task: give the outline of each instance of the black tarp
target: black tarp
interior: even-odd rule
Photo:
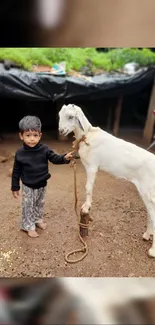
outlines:
[[[87,80],[83,78],[68,76],[61,77],[52,75],[47,73],[43,74],[44,73],[29,72],[15,68],[12,68],[7,71],[1,63],[0,70],[0,96],[11,98],[33,100],[52,100],[53,102],[61,98],[74,100],[87,99],[94,100],[104,98],[110,98],[122,95],[133,95],[141,91],[153,82],[155,75],[155,67],[141,69],[133,75],[127,75],[123,73],[106,73],[101,75],[97,75]]]

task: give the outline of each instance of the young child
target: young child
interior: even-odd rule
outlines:
[[[34,238],[39,236],[36,230],[36,226],[42,229],[46,229],[46,224],[43,220],[43,211],[45,200],[45,196],[47,181],[51,176],[48,170],[48,160],[54,164],[68,164],[72,157],[72,152],[66,154],[60,155],[56,154],[55,152],[48,148],[48,146],[40,143],[41,135],[42,137],[41,128],[41,122],[39,118],[35,116],[25,116],[19,123],[19,136],[23,143],[23,147],[16,152],[15,157],[12,175],[12,181],[11,188],[14,198],[18,198],[19,194],[20,186],[20,178],[22,182],[22,222],[21,229],[27,232],[29,236]]]

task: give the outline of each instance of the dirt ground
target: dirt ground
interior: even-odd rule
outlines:
[[[8,162],[0,163],[0,244],[0,277],[26,277],[30,276],[37,277],[47,276],[52,277],[133,277],[148,277],[155,276],[155,260],[148,257],[147,252],[151,245],[151,243],[142,240],[142,235],[145,230],[146,222],[146,210],[134,186],[126,181],[122,180],[117,180],[111,176],[103,172],[99,172],[95,183],[92,208],[91,214],[94,219],[89,228],[89,236],[86,241],[88,246],[89,252],[87,257],[82,261],[76,264],[66,264],[64,257],[66,253],[81,246],[78,236],[78,230],[77,221],[74,210],[73,169],[66,165],[58,166],[50,164],[49,166],[52,176],[48,183],[45,210],[45,219],[48,224],[47,230],[43,231],[39,230],[40,237],[33,239],[29,238],[26,233],[20,231],[20,224],[21,220],[20,209],[20,205],[21,197],[17,200],[13,198],[10,189],[11,178],[8,176],[9,170],[12,166],[13,161],[11,158]],[[77,166],[78,208],[83,204],[85,197],[85,170],[78,159]],[[0,155],[7,155],[16,151],[21,144],[16,136],[7,136],[0,144]],[[71,149],[71,141],[63,142],[52,140],[48,137],[47,139],[43,139],[52,149],[59,153],[63,153]]]

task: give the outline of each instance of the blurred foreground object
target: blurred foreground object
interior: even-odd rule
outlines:
[[[44,28],[55,28],[60,24],[64,13],[65,5],[66,0],[37,0],[36,3],[36,18],[38,22],[38,24]]]
[[[150,47],[154,45],[154,35],[152,32],[155,28],[155,20],[154,18],[155,4],[154,0],[132,0],[128,1],[120,0],[55,0],[28,0],[24,1],[18,0],[6,0],[1,2],[0,7],[0,41],[1,47],[31,47],[35,46],[50,47],[119,47],[146,47]]]
[[[63,285],[60,281],[54,278],[50,279],[40,278],[42,279],[8,279],[0,280],[0,325],[31,325],[29,324],[37,325],[68,324],[72,325],[77,324],[97,324],[95,317],[91,311],[90,307],[78,297],[74,293],[70,293]]]
[[[40,11],[40,20],[42,27],[37,29],[34,42],[40,46],[67,47],[138,47],[151,47],[154,43],[154,37],[152,32],[155,28],[155,21],[154,16],[155,4],[154,0],[132,0],[128,1],[120,0],[67,0],[36,0],[36,10],[43,8],[41,13]]]
[[[59,324],[63,325],[68,324],[84,324],[116,324],[121,325],[126,324],[130,325],[135,324],[155,324],[155,279],[147,278],[58,278],[29,278],[13,279],[0,279],[0,324],[11,325],[46,325]]]

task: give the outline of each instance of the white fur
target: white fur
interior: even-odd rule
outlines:
[[[90,210],[92,202],[92,195],[93,187],[97,171],[102,170],[108,172],[118,178],[123,178],[135,184],[147,210],[148,218],[146,231],[143,235],[144,240],[149,240],[151,235],[153,235],[153,244],[149,251],[150,257],[155,257],[155,156],[151,153],[131,143],[118,138],[102,130],[101,128],[92,126],[85,116],[80,107],[70,104],[68,105],[63,105],[59,113],[59,132],[66,136],[73,131],[77,140],[80,140],[84,134],[86,137],[86,142],[90,143],[88,147],[84,142],[80,142],[79,154],[81,161],[85,168],[87,177],[86,188],[86,200],[82,207],[83,212],[86,213]]]

